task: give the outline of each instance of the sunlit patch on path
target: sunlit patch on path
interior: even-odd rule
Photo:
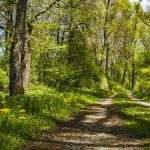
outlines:
[[[145,147],[150,146],[144,139],[139,139],[135,137],[126,131],[124,127],[124,121],[118,117],[118,115],[113,112],[109,107],[112,102],[112,98],[116,95],[114,95],[106,99],[102,102],[99,102],[81,111],[68,121],[64,121],[60,122],[57,123],[57,127],[46,132],[37,139],[33,140],[28,146],[22,149],[23,150],[123,150],[121,149],[128,150],[143,150],[144,148]]]
[[[148,102],[143,102],[139,99],[136,98],[132,96],[132,93],[129,93],[127,94],[128,98],[132,100],[138,104],[139,104],[146,107],[150,107],[150,103]]]

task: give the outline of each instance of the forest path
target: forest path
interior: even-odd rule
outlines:
[[[133,136],[125,130],[124,125],[124,121],[121,119],[119,117],[110,107],[110,106],[112,102],[112,98],[116,95],[114,95],[101,102],[99,102],[86,108],[81,110],[78,114],[75,115],[68,121],[57,122],[57,127],[48,131],[44,133],[37,139],[35,139],[29,144],[24,148],[21,150],[123,150],[142,150],[148,145],[150,145],[143,139],[139,139]]]
[[[132,93],[128,93],[127,96],[128,98],[132,100],[136,103],[146,107],[150,107],[150,103],[148,102],[142,102],[141,100],[134,97],[133,97]]]

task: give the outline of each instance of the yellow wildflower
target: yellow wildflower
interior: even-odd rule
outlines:
[[[0,112],[5,113],[11,112],[10,111],[10,109],[6,108],[2,109],[0,109]]]
[[[20,116],[19,119],[25,120],[27,118],[24,116]]]
[[[20,111],[21,113],[25,113],[27,111],[25,109],[21,109]]]
[[[64,102],[66,105],[67,103],[67,99],[65,97]]]
[[[67,98],[69,99],[65,98],[64,101],[65,104],[70,103],[72,99],[73,98]]]

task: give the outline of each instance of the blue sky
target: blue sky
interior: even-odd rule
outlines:
[[[150,0],[142,0],[141,3],[142,6],[144,10],[146,10],[148,5],[150,8]],[[130,0],[130,2],[139,2],[139,0]]]

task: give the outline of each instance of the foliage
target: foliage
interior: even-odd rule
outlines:
[[[100,98],[106,96],[109,92],[104,90],[100,91],[100,90],[97,91],[93,89],[88,89],[82,90],[84,89],[74,91],[58,92],[56,89],[48,88],[44,86],[38,86],[32,85],[31,89],[27,91],[25,95],[19,95],[15,97],[1,96],[0,103],[0,150],[15,150],[16,148],[32,138],[37,136],[42,132],[40,131],[46,130],[54,125],[56,121],[64,120],[69,118],[71,114],[88,105],[100,100]]]
[[[0,92],[2,90],[3,91],[7,91],[8,89],[8,77],[6,72],[0,68]]]
[[[150,137],[150,109],[147,107],[142,106],[133,102],[132,101],[127,99],[126,95],[121,93],[121,94],[118,95],[118,98],[116,98],[113,100],[113,104],[112,108],[125,120],[126,128],[126,129],[130,131],[131,135],[136,135],[136,137],[141,137],[147,139]]]
[[[150,83],[149,79],[150,75],[150,69],[148,68],[145,68],[141,69],[141,77],[139,81],[138,83],[137,81],[137,83],[134,90],[134,95],[139,98],[144,100],[145,101],[150,101]]]
[[[128,90],[134,89],[136,95],[141,98],[149,99],[150,83],[150,29],[148,25],[149,12],[144,12],[138,3],[131,4],[128,0],[56,0],[30,0],[26,1],[2,0],[0,2],[0,92],[0,121],[0,149],[14,149],[27,140],[38,135],[42,130],[46,130],[58,120],[66,119],[73,113],[93,102],[111,93],[109,90],[123,93],[117,96],[123,98],[114,100],[114,108],[128,117],[133,114],[133,125],[129,119],[129,126],[139,132],[138,128],[143,130],[141,134],[146,135],[149,129],[141,125],[141,121],[145,120],[146,125],[149,125],[148,119],[143,115],[141,111],[145,112],[147,109],[134,104],[129,101],[125,101],[125,92]],[[13,97],[8,97],[8,92],[12,93]],[[20,2],[25,2],[23,7],[22,7]],[[23,83],[28,83],[25,88]],[[17,95],[24,93],[25,90],[25,95]],[[29,83],[28,76],[31,78]],[[25,9],[16,9],[20,7]],[[25,33],[22,27],[25,27]],[[133,107],[131,109],[125,106]],[[139,109],[139,116],[135,116],[138,114]]]

